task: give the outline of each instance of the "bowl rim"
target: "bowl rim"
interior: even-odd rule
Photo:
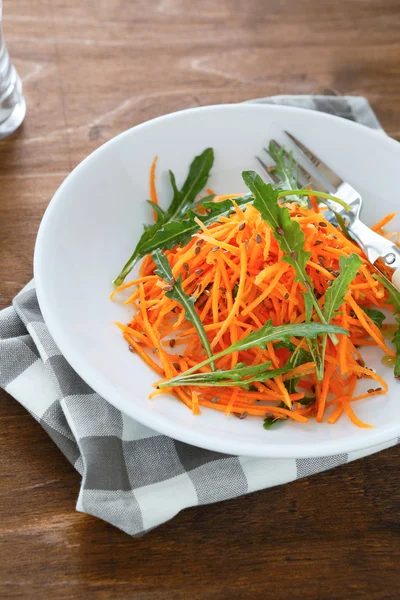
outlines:
[[[308,458],[333,455],[372,448],[391,441],[400,436],[400,422],[391,424],[383,431],[373,429],[364,442],[358,438],[349,438],[315,443],[311,441],[300,445],[292,445],[284,446],[271,441],[265,446],[246,441],[234,441],[235,448],[221,436],[208,437],[206,430],[202,432],[177,425],[163,415],[149,412],[145,407],[128,401],[113,385],[106,381],[98,378],[98,371],[86,361],[76,356],[73,346],[64,336],[62,326],[54,316],[46,292],[46,277],[43,270],[46,251],[46,234],[56,210],[58,201],[64,191],[96,157],[114,145],[118,145],[121,139],[131,135],[136,131],[156,126],[158,122],[168,120],[191,113],[203,113],[219,111],[263,111],[273,113],[296,113],[319,120],[346,122],[346,127],[362,132],[399,151],[400,143],[386,135],[383,130],[373,129],[359,123],[337,116],[304,108],[251,102],[231,104],[219,104],[190,108],[169,113],[141,123],[115,136],[97,148],[82,160],[66,177],[54,194],[46,209],[39,227],[35,245],[33,265],[36,290],[39,304],[46,326],[63,356],[80,377],[96,392],[116,408],[149,428],[180,441],[213,451],[237,455],[270,458]]]

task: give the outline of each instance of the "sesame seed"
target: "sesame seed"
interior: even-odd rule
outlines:
[[[196,246],[194,251],[196,256],[197,255],[200,253],[200,247],[198,246]]]
[[[372,388],[371,388],[367,390],[368,395],[369,394],[374,392],[375,390]]]
[[[210,251],[215,252],[218,250],[220,249],[218,248],[220,247],[216,246]]]
[[[332,238],[335,239],[337,239],[337,236],[334,234],[332,234]]]
[[[212,403],[215,403],[219,402],[220,398],[218,397],[213,397],[211,400]]]
[[[245,247],[246,251],[248,251],[249,245],[249,241],[247,238],[245,241]]]
[[[241,420],[246,418],[248,416],[248,412],[244,411],[246,412],[244,412],[239,415],[239,419],[241,419]]]
[[[206,296],[210,296],[211,294],[210,290],[206,289],[205,288],[204,293]]]
[[[332,285],[333,281],[334,280],[329,280],[328,279],[327,284],[329,287]]]
[[[289,297],[289,293],[287,293],[289,292],[285,293],[284,298],[286,301]]]
[[[171,278],[169,281],[169,285],[173,287],[174,286],[176,282],[174,278]]]
[[[131,353],[135,353],[135,350],[133,346],[131,345],[129,345],[128,348]]]
[[[176,344],[176,340],[175,339],[171,339],[169,342],[170,347],[173,348],[175,345]]]
[[[175,362],[173,362],[173,365],[176,370],[180,370],[180,366],[179,363]]]
[[[262,240],[261,235],[257,233],[256,236],[256,238],[255,239],[257,244],[260,244]]]
[[[238,230],[241,231],[245,228],[245,223],[243,222],[239,225]]]
[[[203,271],[203,269],[199,268],[200,269],[196,269],[195,272],[196,275],[200,275]]]
[[[280,227],[278,227],[277,226],[276,231],[278,234],[283,236],[285,233],[284,229]]]
[[[382,391],[382,387],[377,387],[376,389],[375,387],[375,392],[377,392]]]
[[[324,222],[322,221],[318,223],[319,226],[325,228],[327,227],[327,224]]]
[[[204,240],[200,238],[196,241],[196,246],[201,246],[203,244]]]
[[[155,354],[160,350],[156,347],[154,347],[152,351],[153,353],[154,354]]]
[[[170,285],[167,285],[163,287],[162,290],[167,292],[172,290],[174,288]]]
[[[190,269],[188,264],[186,263],[184,263],[183,266],[184,270],[188,272],[189,272]]]
[[[331,273],[335,272],[333,271],[335,270],[331,267],[326,267],[326,270]]]
[[[326,260],[324,256],[320,255],[319,254],[318,259],[320,262],[325,262],[325,260]]]
[[[295,261],[297,260],[297,253],[296,251],[292,251],[290,254],[292,259]]]

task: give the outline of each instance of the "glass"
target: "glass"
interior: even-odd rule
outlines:
[[[0,140],[15,131],[23,121],[26,111],[26,107],[22,92],[22,87],[20,79],[10,60],[3,36],[2,27],[2,0],[0,0]]]

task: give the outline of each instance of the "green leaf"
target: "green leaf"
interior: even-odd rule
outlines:
[[[238,387],[249,390],[252,382],[263,382],[269,379],[274,378],[288,371],[290,367],[289,365],[279,369],[269,369],[271,362],[269,361],[260,365],[232,369],[223,371],[219,370],[209,373],[203,373],[187,375],[183,374],[174,378],[174,386],[223,387]],[[169,387],[170,383],[165,382],[158,385],[160,388]],[[253,374],[249,375],[252,370]]]
[[[154,202],[150,200],[147,200],[147,202],[156,213],[157,217],[157,224],[160,219],[162,223],[163,222],[165,217],[165,212],[159,205]]]
[[[300,348],[301,349],[297,350],[289,360],[287,364],[291,368],[288,370],[291,370],[298,366],[306,363],[312,361],[312,355],[304,349]],[[290,394],[295,393],[297,384],[300,378],[301,377],[293,378],[285,382],[285,386]]]
[[[266,184],[256,172],[252,171],[244,171],[242,174],[243,180],[254,196],[254,206],[261,214],[264,220],[268,223],[284,254],[283,260],[289,264],[294,268],[296,275],[296,280],[304,284],[309,290],[311,287],[311,280],[305,271],[307,262],[311,255],[310,252],[305,252],[304,247],[305,237],[300,225],[297,221],[291,219],[288,209],[278,204],[278,193],[270,184]]]
[[[305,300],[307,313],[310,318],[310,305],[312,304],[323,324],[328,322],[323,313],[314,294],[311,280],[306,271],[306,266],[311,254],[304,249],[305,237],[299,223],[291,218],[287,208],[278,204],[279,193],[263,181],[259,175],[253,171],[243,171],[242,176],[244,181],[254,196],[254,206],[260,213],[264,220],[268,223],[284,254],[283,260],[294,268],[296,279],[306,287],[309,298]],[[309,348],[317,367],[317,379],[323,379],[324,363],[320,351],[318,341],[309,344]],[[336,337],[331,335],[333,343],[337,343]]]
[[[363,309],[363,310],[368,317],[374,322],[376,326],[380,329],[382,328],[383,322],[385,319],[385,315],[380,311],[376,309],[364,308]]]
[[[400,314],[400,293],[390,281],[383,277],[377,274],[373,274],[373,277],[381,283],[386,289],[389,293],[389,299],[388,303],[392,304],[394,308],[394,312],[397,314]]]
[[[196,216],[206,227],[221,217],[227,217],[234,210],[231,199],[220,202],[201,202],[201,206],[207,211],[204,216],[191,210],[188,211],[186,218],[176,221],[170,221],[166,223],[153,234],[148,240],[144,241],[140,249],[140,256],[144,256],[159,248],[164,250],[172,248],[179,244],[182,246],[189,242],[193,234],[200,230],[200,226],[194,221]],[[244,205],[249,203],[249,196],[244,196],[240,198],[235,198],[235,202],[240,206]]]
[[[274,173],[278,176],[281,181],[274,187],[281,190],[296,189],[299,187],[298,180],[298,164],[293,155],[292,151],[286,152],[285,147],[278,147],[274,141],[270,141],[268,149],[268,152],[275,163]],[[305,203],[301,196],[287,196],[286,199],[295,201],[302,205],[307,205],[307,199]]]
[[[396,360],[394,368],[394,375],[396,378],[400,378],[400,318],[396,319],[398,326],[398,327],[395,333],[394,337],[392,341],[395,346],[396,350]]]
[[[327,288],[325,295],[324,312],[327,321],[330,322],[335,317],[337,312],[343,303],[345,295],[359,268],[362,262],[358,255],[354,253],[347,257],[341,256],[339,262],[340,273],[333,281],[331,286]]]
[[[234,343],[226,349],[205,360],[185,371],[184,375],[188,375],[197,371],[208,364],[234,352],[239,352],[255,347],[265,349],[267,344],[276,340],[286,343],[290,343],[290,337],[304,337],[310,339],[314,339],[318,336],[324,333],[341,333],[349,335],[347,330],[338,326],[314,322],[312,323],[287,324],[274,327],[271,319],[258,330],[251,332],[241,340]],[[172,385],[177,385],[175,381],[183,375],[180,375],[160,385],[160,387],[168,387]]]
[[[170,179],[174,194],[171,204],[167,212],[170,220],[174,220],[186,212],[187,208],[193,204],[198,194],[205,186],[210,174],[214,159],[214,153],[212,148],[207,148],[203,153],[196,157],[191,164],[188,175],[180,192],[177,188],[173,173],[170,170]]]
[[[162,278],[171,289],[165,292],[167,297],[176,301],[184,307],[186,317],[194,326],[199,336],[200,340],[207,355],[210,359],[212,369],[215,369],[211,348],[207,336],[200,318],[195,309],[193,297],[189,297],[183,290],[180,276],[175,282],[167,257],[163,254],[161,250],[156,250],[151,254],[156,266],[155,274]]]
[[[135,262],[150,251],[144,251],[144,247],[148,247],[151,241],[159,229],[166,223],[183,218],[188,208],[194,204],[197,195],[203,188],[206,184],[213,164],[214,154],[212,149],[208,148],[201,154],[194,159],[189,168],[189,172],[181,190],[177,189],[175,178],[170,170],[170,179],[173,192],[173,199],[167,211],[157,211],[157,220],[153,225],[145,226],[144,231],[137,244],[131,256],[124,266],[121,272],[114,281],[115,286],[121,285],[128,274],[132,269]],[[151,203],[154,210],[158,209]]]
[[[264,420],[263,424],[263,428],[267,430],[270,430],[273,425],[281,421],[286,420],[285,418],[275,417],[266,417]],[[277,406],[279,408],[283,408],[287,409],[287,407],[285,403],[284,402],[280,402]],[[268,408],[267,406],[266,409]]]

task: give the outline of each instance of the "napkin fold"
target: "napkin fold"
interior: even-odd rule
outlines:
[[[74,371],[58,349],[47,328],[41,313],[33,280],[14,299],[12,306],[0,312],[0,385],[32,414],[82,476],[76,510],[88,513],[111,523],[131,535],[139,535],[170,519],[185,507],[220,501],[317,473],[374,453],[399,443],[398,439],[360,451],[332,456],[307,459],[270,459],[228,455],[202,449],[171,439],[136,422],[112,406],[90,388]],[[325,112],[349,119],[375,129],[382,129],[366,98],[347,96],[275,96],[250,102],[290,105]]]

